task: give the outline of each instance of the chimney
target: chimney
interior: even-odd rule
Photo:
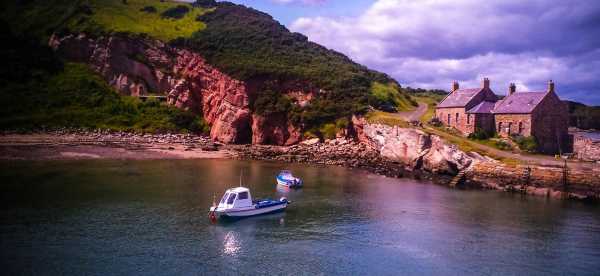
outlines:
[[[549,80],[548,85],[548,91],[546,92],[555,92],[555,88],[554,83],[552,80]]]
[[[457,81],[453,81],[452,86],[451,92],[453,92],[459,89],[459,83]]]
[[[490,81],[486,76],[483,80],[483,88],[489,89],[490,85]]]
[[[509,88],[509,96],[515,93],[516,91],[516,87],[515,83],[510,83]]]

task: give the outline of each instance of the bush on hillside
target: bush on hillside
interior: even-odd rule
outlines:
[[[184,17],[190,10],[187,6],[183,5],[179,5],[175,7],[173,7],[168,9],[162,13],[161,12],[161,16],[165,18],[180,19]]]

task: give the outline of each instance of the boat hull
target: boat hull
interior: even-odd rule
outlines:
[[[265,207],[257,208],[254,207],[245,209],[241,209],[219,210],[215,210],[215,214],[220,218],[227,218],[232,219],[230,218],[236,219],[256,216],[270,214],[284,211],[287,208],[288,202],[281,202],[277,204]]]
[[[298,188],[302,186],[301,181],[294,182],[290,180],[285,180],[281,179],[278,177],[277,179],[276,177],[277,184],[280,185],[292,188]]]

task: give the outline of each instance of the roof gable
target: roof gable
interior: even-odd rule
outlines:
[[[532,113],[533,111],[539,104],[549,93],[547,92],[517,92],[506,97],[502,100],[497,102],[492,112],[497,113],[523,114]]]
[[[438,104],[437,108],[450,107],[463,107],[467,105],[476,95],[483,91],[483,88],[473,88],[469,89],[461,89],[454,91],[449,94]]]
[[[466,112],[469,113],[491,113],[492,109],[493,110],[496,103],[496,102],[487,101],[483,101],[477,105]]]

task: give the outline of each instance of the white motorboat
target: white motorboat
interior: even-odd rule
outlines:
[[[276,180],[279,185],[286,186],[292,188],[298,188],[302,187],[303,183],[301,179],[293,176],[291,172],[287,170],[283,170],[276,176]]]
[[[209,213],[209,218],[214,221],[218,218],[241,218],[267,214],[284,211],[290,202],[284,197],[278,200],[267,199],[253,200],[249,189],[244,187],[235,187],[227,190],[218,204],[213,203],[213,207],[210,208]]]

